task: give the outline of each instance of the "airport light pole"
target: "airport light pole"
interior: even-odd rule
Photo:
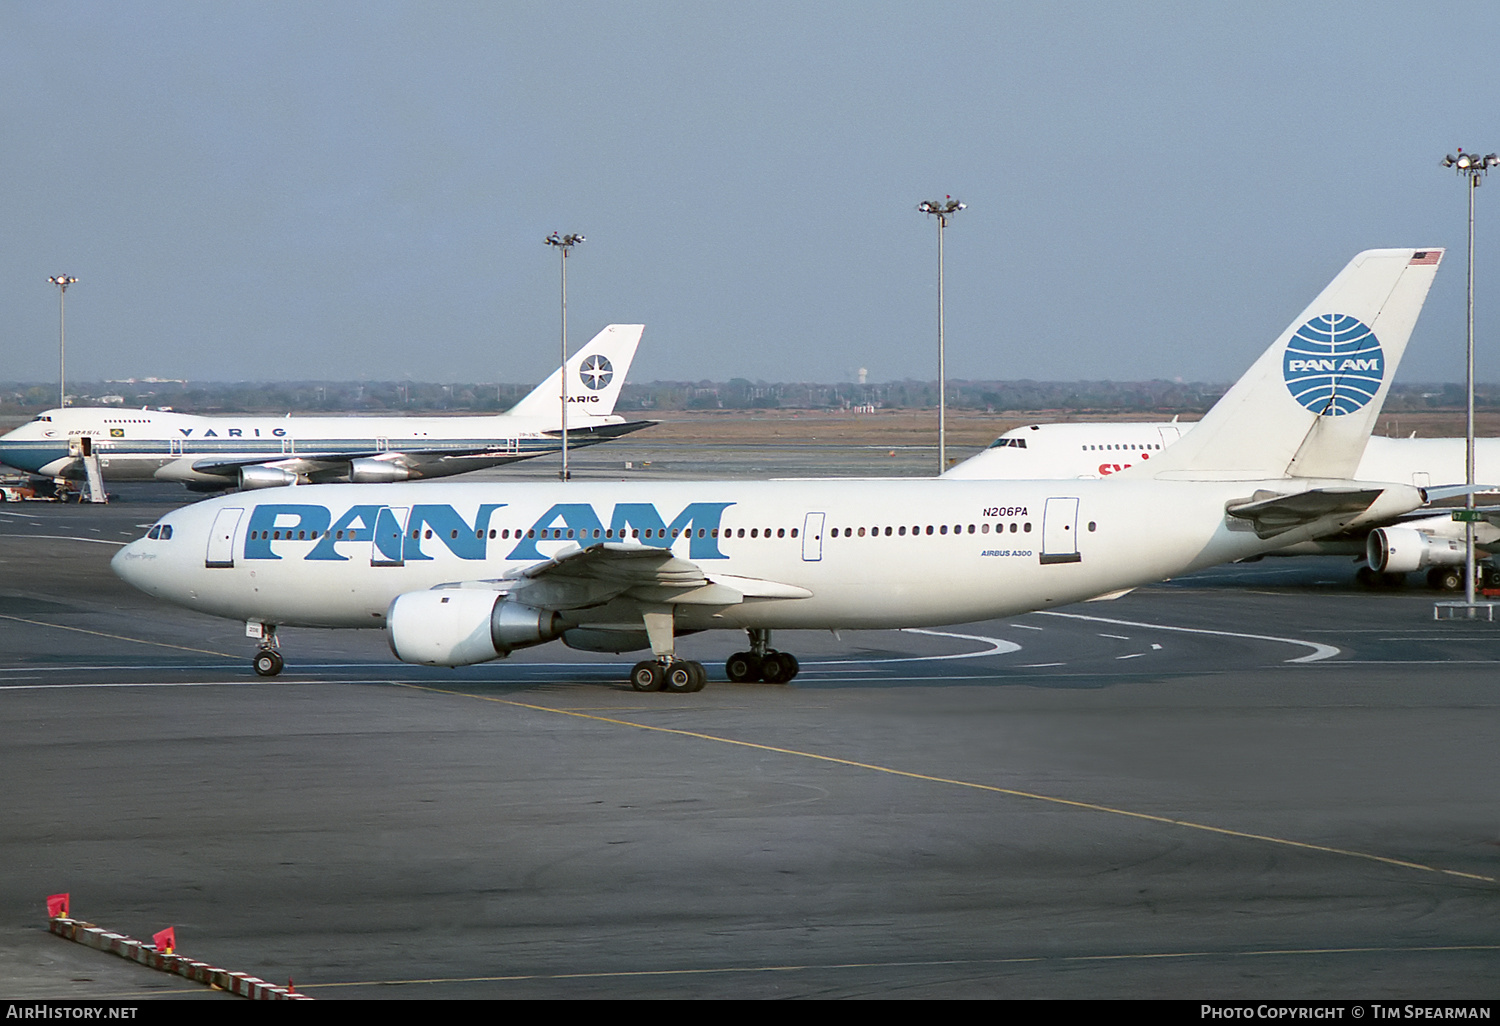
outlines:
[[[78,279],[65,275],[49,277],[48,281],[59,288],[59,379],[60,395],[59,408],[66,407],[65,378],[65,294],[69,286],[76,283]]]
[[[572,247],[585,241],[583,234],[560,235],[557,231],[546,237],[545,244],[559,248],[561,255],[561,439],[561,459],[560,480],[569,481],[567,426],[568,403],[567,390],[566,277],[566,261]]]
[[[946,196],[944,201],[922,201],[917,208],[920,212],[937,218],[939,250],[938,275],[938,328],[939,342],[938,365],[939,403],[939,476],[947,470],[946,451],[946,387],[945,342],[944,277],[944,233],[949,217],[965,208],[966,204],[953,200],[951,196]]]
[[[1441,166],[1455,169],[1456,173],[1468,179],[1468,240],[1466,384],[1467,396],[1466,429],[1466,521],[1465,525],[1466,553],[1465,571],[1467,616],[1472,619],[1476,614],[1475,502],[1474,487],[1476,483],[1474,389],[1474,195],[1489,168],[1500,165],[1500,157],[1493,153],[1482,157],[1459,150],[1457,156],[1446,155]]]

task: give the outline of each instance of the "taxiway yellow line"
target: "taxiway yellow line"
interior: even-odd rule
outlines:
[[[240,658],[230,654],[135,638],[80,628],[34,620],[8,615],[0,614],[0,619],[33,625],[86,634],[94,636],[201,654],[207,654],[230,659]]]
[[[1371,853],[1239,830],[1170,817],[977,782],[939,776],[682,729],[652,725],[495,697],[390,680],[393,685],[447,695],[470,698],[532,710],[806,759],[902,777],[1037,801],[1054,805],[1180,827],[1224,836],[1357,859],[1400,868],[1489,883],[1499,882],[1495,877],[1447,869]]]
[[[1442,946],[1399,946],[1259,949],[1246,951],[1194,951],[1060,956],[1040,955],[969,959],[914,960],[669,969],[517,974],[486,976],[419,978],[297,984],[300,991],[355,987],[553,981],[584,979],[617,979],[873,969],[981,967],[1051,963],[1068,964],[1130,961],[1232,959],[1241,958],[1378,954],[1451,953],[1471,952],[1486,953],[1500,951],[1500,945],[1446,945]]]

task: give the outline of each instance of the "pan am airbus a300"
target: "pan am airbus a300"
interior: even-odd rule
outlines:
[[[1200,444],[1175,446],[1151,464],[1153,475],[1103,481],[825,480],[734,482],[317,485],[211,499],[169,513],[115,556],[120,577],[151,594],[196,611],[244,621],[261,643],[253,665],[264,676],[282,669],[276,626],[385,628],[394,655],[407,662],[445,667],[481,663],[548,640],[591,651],[652,651],[629,675],[636,690],[697,691],[707,679],[701,663],[676,658],[676,636],[711,629],[745,629],[751,645],[725,664],[729,679],[786,682],[797,673],[797,659],[770,646],[773,629],[908,628],[962,623],[1101,597],[1191,570],[1254,555],[1335,529],[1416,509],[1425,498],[1412,484],[1351,481],[1390,377],[1365,391],[1336,369],[1330,387],[1340,400],[1309,409],[1282,377],[1282,355],[1304,325],[1335,326],[1324,341],[1337,353],[1357,321],[1363,351],[1393,368],[1404,349],[1436,268],[1411,249],[1369,251],[1357,257],[1207,415],[1194,433]]]
[[[162,411],[77,407],[50,410],[0,438],[0,463],[57,478],[83,478],[86,457],[96,455],[104,481],[155,480],[178,481],[195,490],[249,489],[330,481],[367,483],[450,476],[555,452],[561,447],[562,369],[557,371],[503,415],[458,417],[285,417],[194,416]],[[650,421],[628,422],[612,412],[644,329],[641,325],[608,325],[566,363],[569,447],[596,444],[651,425]]]

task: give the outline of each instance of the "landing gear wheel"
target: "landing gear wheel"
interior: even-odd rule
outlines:
[[[629,680],[633,689],[639,692],[654,692],[662,690],[665,680],[665,676],[662,666],[654,660],[648,660],[637,663],[632,669]]]
[[[731,682],[750,682],[760,680],[762,674],[761,659],[750,652],[740,652],[732,655],[725,663],[725,672]]]
[[[1464,573],[1462,569],[1453,567],[1438,567],[1431,570],[1428,576],[1428,584],[1439,591],[1455,592],[1464,589]]]
[[[761,663],[761,677],[766,683],[783,684],[790,682],[800,670],[800,665],[792,654],[772,650],[766,653]]]
[[[279,653],[271,649],[265,649],[258,652],[254,658],[253,667],[256,674],[263,677],[274,677],[282,671],[285,662]]]
[[[1364,566],[1359,569],[1356,574],[1357,581],[1362,585],[1369,587],[1374,587],[1378,583],[1379,577],[1378,573],[1370,566]]]
[[[663,688],[670,693],[685,694],[700,691],[706,683],[706,672],[699,662],[682,660],[673,662],[665,668]]]

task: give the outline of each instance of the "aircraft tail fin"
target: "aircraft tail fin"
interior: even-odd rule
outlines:
[[[608,325],[566,362],[569,427],[585,427],[593,420],[607,418],[611,416],[643,332],[644,325]],[[536,418],[561,426],[562,368],[552,374],[508,411],[507,415]]]
[[[1193,428],[1158,456],[1125,471],[1125,475],[1178,479],[1350,478],[1354,474],[1443,255],[1442,248],[1371,250],[1358,254]]]

